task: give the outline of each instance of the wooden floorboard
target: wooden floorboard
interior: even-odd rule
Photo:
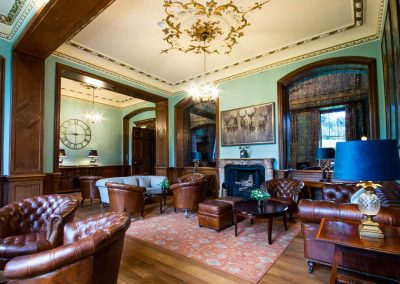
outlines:
[[[119,284],[138,283],[169,283],[173,284],[188,283],[216,283],[220,284],[241,283],[250,283],[246,281],[186,257],[178,254],[131,237],[126,237],[124,247],[118,281]],[[328,283],[330,275],[330,267],[319,265],[313,274],[308,273],[307,269],[307,265],[303,255],[304,244],[301,234],[298,235],[281,256],[264,276],[259,283],[265,284],[270,283],[281,284],[279,283],[308,284]],[[81,219],[85,217],[103,212],[108,212],[109,208],[101,208],[97,202],[92,205],[88,202],[78,208],[76,215],[77,219]],[[151,210],[159,205],[156,203],[146,205],[146,210]]]

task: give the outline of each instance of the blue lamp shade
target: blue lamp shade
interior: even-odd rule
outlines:
[[[333,148],[318,148],[316,152],[316,159],[319,160],[323,160],[334,159],[335,157],[335,149]]]
[[[334,178],[352,181],[390,181],[400,179],[400,162],[399,153],[397,147],[397,141],[393,139],[386,140],[375,140],[361,141],[361,140],[346,142],[338,142],[336,145],[336,152]]]
[[[192,152],[192,161],[201,161],[202,159],[202,153],[200,152]]]

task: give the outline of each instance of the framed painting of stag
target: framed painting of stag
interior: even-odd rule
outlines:
[[[275,143],[275,125],[274,102],[269,103],[224,111],[221,112],[221,138],[222,146],[227,146],[251,144],[266,144]]]

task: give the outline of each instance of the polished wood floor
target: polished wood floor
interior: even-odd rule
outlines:
[[[122,258],[118,283],[122,284],[135,283],[242,283],[250,283],[246,281],[210,267],[175,253],[163,249],[157,248],[148,243],[142,242],[126,236],[124,245],[124,249]],[[303,256],[303,241],[300,233],[288,248],[262,279],[259,283],[274,283],[278,284],[297,283],[305,284],[324,283],[328,283],[330,275],[330,267],[320,265],[313,274],[308,274],[306,262]],[[87,201],[77,210],[76,217],[79,219],[95,214],[108,211],[108,208],[101,208],[96,200],[92,205]],[[152,210],[158,203],[146,205],[146,208]]]

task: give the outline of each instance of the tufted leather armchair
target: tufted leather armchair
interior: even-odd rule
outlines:
[[[54,249],[26,256],[17,257],[13,259],[6,265],[4,273],[7,278],[12,280],[10,283],[63,283],[68,284],[77,283],[86,284],[101,283],[108,284],[117,283],[119,269],[122,252],[125,233],[130,224],[130,219],[127,213],[106,213],[93,216],[83,221],[69,223],[65,226],[64,233],[64,245]]]
[[[63,230],[65,223],[73,220],[75,211],[78,205],[78,201],[71,196],[54,194],[52,195],[39,196],[22,200],[0,208],[0,269],[4,269],[5,264],[11,259],[18,256],[31,254],[51,249],[62,244]]]
[[[288,211],[290,215],[290,219],[293,220],[293,213],[297,211],[297,205],[299,198],[300,193],[304,186],[304,182],[297,180],[286,178],[276,179],[269,180],[264,182],[261,186],[264,190],[271,194],[271,200],[275,200],[279,201],[288,205]]]
[[[92,200],[100,198],[100,194],[98,189],[96,186],[96,181],[103,178],[104,177],[98,176],[83,176],[79,177],[81,191],[82,193],[82,199],[81,204],[83,204],[85,199],[90,199],[92,205]]]
[[[118,183],[108,182],[105,184],[108,190],[110,205],[111,210],[115,212],[126,212],[130,214],[141,212],[141,217],[145,216],[144,215],[144,209],[145,205],[144,194],[146,192],[146,188],[144,187]]]
[[[206,185],[207,181],[204,175],[199,173],[192,173],[183,176],[177,179],[177,183],[170,186],[170,190],[172,191],[173,195],[173,201],[176,213],[176,209],[184,209],[185,217],[188,217],[189,210],[198,210],[198,204],[204,200],[205,200],[206,190]]]
[[[324,183],[322,191],[323,191],[323,199],[328,201],[332,201],[344,203],[350,203],[351,198],[352,196],[358,189],[355,184],[325,183]]]

